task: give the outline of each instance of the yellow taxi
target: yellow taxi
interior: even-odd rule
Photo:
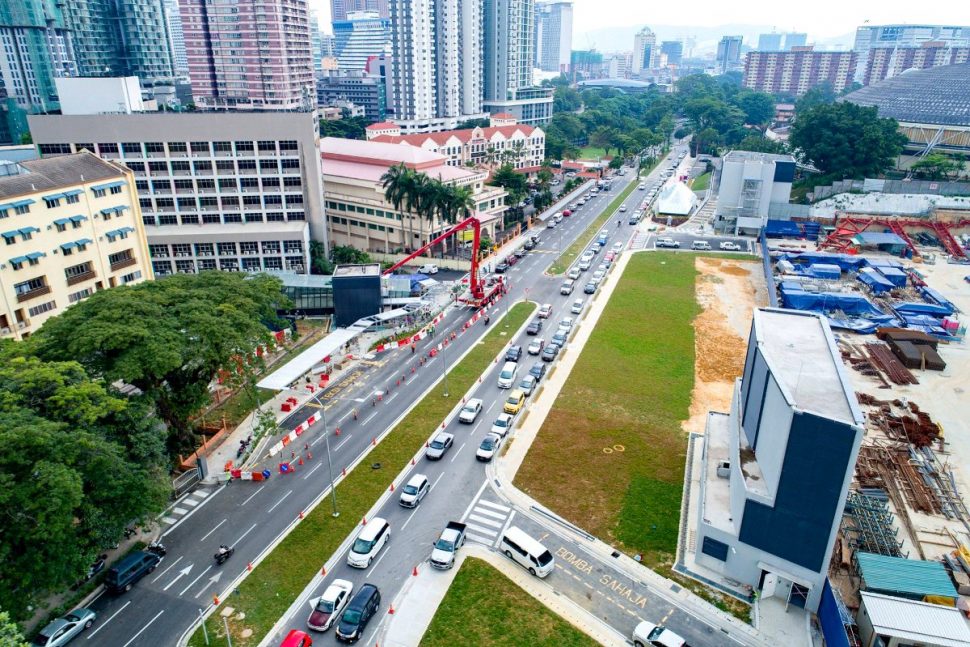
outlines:
[[[502,410],[506,413],[513,415],[517,414],[523,407],[525,400],[525,395],[523,391],[519,389],[515,389],[510,392]]]

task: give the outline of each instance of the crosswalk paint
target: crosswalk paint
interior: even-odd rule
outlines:
[[[184,504],[193,507],[199,505],[199,501],[197,501],[190,497],[188,497],[181,502]]]
[[[476,506],[475,512],[480,515],[484,515],[489,517],[493,517],[497,519],[504,520],[508,515],[477,507]]]
[[[179,507],[176,507],[172,509],[172,513],[180,515],[185,515],[188,511],[187,509]]]
[[[167,524],[173,524],[176,522],[176,518],[168,517],[167,516],[162,518],[162,521]]]
[[[481,505],[507,513],[511,511],[509,507],[484,500],[479,500],[476,507]]]
[[[487,537],[481,536],[476,533],[466,530],[466,538],[475,541],[484,545],[489,546],[494,543],[494,537],[497,536],[497,532],[491,537]]]
[[[480,524],[484,524],[491,527],[497,528],[501,528],[503,524],[501,522],[486,518],[473,513],[468,518]]]

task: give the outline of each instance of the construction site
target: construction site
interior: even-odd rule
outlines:
[[[830,566],[829,579],[839,605],[850,645],[863,644],[872,627],[860,629],[856,622],[874,594],[959,608],[966,619],[970,603],[970,515],[964,498],[970,495],[970,426],[966,418],[970,380],[970,360],[965,343],[966,313],[970,311],[970,267],[967,263],[970,223],[964,212],[931,219],[843,216],[832,227],[811,223],[791,223],[772,232],[775,237],[766,241],[777,303],[783,307],[819,312],[828,318],[865,417],[865,433]]]

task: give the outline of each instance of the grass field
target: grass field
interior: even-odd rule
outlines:
[[[598,216],[574,242],[560,254],[547,270],[552,275],[563,275],[570,265],[581,253],[595,233],[613,216],[616,210],[628,196],[638,186],[638,182],[635,178],[621,193],[614,198],[600,216]],[[654,166],[646,166],[641,169],[641,175],[649,173]]]
[[[515,479],[516,485],[550,508],[591,533],[631,553],[642,553],[647,565],[668,564],[676,550],[686,444],[681,422],[687,418],[694,381],[694,335],[691,322],[700,311],[695,299],[694,254],[658,253],[634,254]]]
[[[579,158],[589,160],[601,158],[606,156],[606,152],[605,149],[597,147],[588,146],[580,149],[580,153]]]
[[[707,172],[697,177],[692,181],[691,188],[694,191],[706,191],[710,184],[711,177],[711,173]]]
[[[314,509],[253,571],[226,603],[246,615],[243,621],[231,619],[229,624],[234,647],[247,647],[257,645],[349,533],[354,530],[361,518],[389,486],[391,480],[410,459],[508,341],[504,326],[493,325],[492,329],[461,362],[452,367],[448,375],[450,397],[444,397],[444,389],[439,382],[368,456],[368,463],[380,463],[388,467],[382,470],[356,469],[335,489],[340,515],[336,520],[331,516],[329,503],[325,502]],[[508,321],[512,330],[517,329],[534,312],[535,304],[522,302],[511,308]],[[207,622],[209,637],[218,636],[215,644],[221,644],[225,634],[221,617],[215,612]],[[201,627],[188,643],[194,647],[202,647],[206,644]],[[248,638],[241,637],[246,628],[253,632]],[[287,522],[279,520],[281,527]]]
[[[451,647],[458,645],[477,647],[504,647],[508,646],[551,647],[593,646],[597,643],[569,624],[484,561],[469,557],[464,562],[441,604],[421,642],[422,647]]]

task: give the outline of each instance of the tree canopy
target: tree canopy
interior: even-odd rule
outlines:
[[[345,115],[343,118],[335,120],[328,120],[320,119],[320,137],[333,137],[364,140],[366,136],[365,128],[371,121],[363,117],[351,117]]]
[[[170,489],[166,476],[165,430],[152,415],[150,403],[141,398],[128,398],[112,393],[103,381],[91,379],[81,364],[73,361],[45,361],[30,354],[31,345],[6,341],[0,344],[0,515],[4,520],[0,543],[0,604],[18,617],[29,615],[27,607],[52,591],[60,590],[79,580],[97,552],[119,540],[125,527],[157,513],[164,506]]]
[[[191,417],[210,402],[209,385],[221,368],[250,366],[259,362],[252,357],[257,346],[270,342],[269,326],[282,327],[276,315],[277,308],[288,306],[279,279],[264,274],[252,275],[216,271],[178,275],[158,281],[100,291],[51,319],[28,340],[39,357],[49,361],[77,360],[91,376],[112,384],[119,381],[136,387],[149,398],[169,429],[171,447],[192,446]]]
[[[940,153],[931,153],[913,163],[911,167],[911,170],[915,176],[921,179],[938,180],[950,179],[956,177],[963,168],[963,159],[954,159]]]
[[[876,107],[862,107],[847,101],[829,104],[820,104],[799,115],[792,125],[789,145],[805,161],[810,162],[826,176],[859,179],[876,176],[893,167],[907,140],[898,130],[898,122],[891,118],[879,118]]]

